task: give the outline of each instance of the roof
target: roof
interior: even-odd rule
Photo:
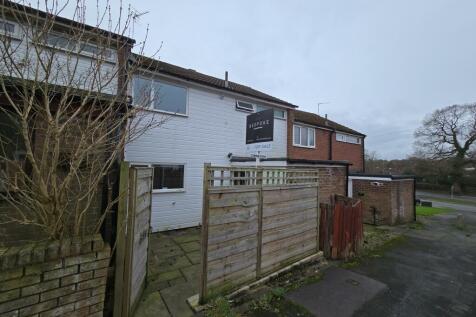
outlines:
[[[294,120],[300,122],[309,124],[342,132],[361,136],[365,137],[366,135],[357,131],[340,124],[328,119],[322,117],[316,114],[309,112],[297,110],[294,110]]]
[[[229,81],[227,87],[224,79],[211,76],[196,71],[192,69],[188,69],[168,63],[143,56],[134,54],[134,57],[139,60],[142,68],[182,79],[188,81],[235,93],[237,93],[251,97],[257,98],[266,101],[290,107],[296,108],[297,106],[278,98],[272,96],[244,85]]]
[[[132,44],[135,43],[135,40],[131,38],[115,33],[93,26],[75,21],[73,20],[56,15],[51,15],[51,14],[34,8],[30,6],[24,5],[7,0],[0,0],[0,6],[17,10],[24,13],[28,15],[34,15],[44,19],[48,18],[53,20],[57,23],[64,24],[68,27],[81,28],[87,31],[103,35],[104,36],[110,36],[111,38],[127,42]]]

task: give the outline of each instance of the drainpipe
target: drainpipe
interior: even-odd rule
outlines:
[[[335,130],[331,130],[333,131],[330,131],[329,136],[329,148],[328,159],[331,160],[333,159],[332,150],[333,152],[333,146],[332,148],[333,140],[333,135],[335,132]]]
[[[365,173],[365,137],[362,137],[362,172]]]
[[[346,187],[345,185],[346,189],[345,189],[346,191],[346,197],[348,197],[349,192],[348,188],[349,184],[349,166],[347,163],[346,168]]]

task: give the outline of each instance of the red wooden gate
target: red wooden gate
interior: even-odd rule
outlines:
[[[320,220],[320,249],[324,252],[325,256],[334,259],[346,259],[357,254],[362,244],[363,238],[363,210],[361,201],[342,196],[336,195],[331,198],[331,204],[320,204],[321,215]]]

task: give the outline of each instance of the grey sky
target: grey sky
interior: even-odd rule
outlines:
[[[413,151],[413,132],[427,113],[446,105],[476,101],[476,1],[440,1],[436,0],[418,1],[243,1],[148,1],[128,0],[138,12],[148,11],[134,27],[138,39],[148,23],[150,30],[147,52],[152,53],[164,42],[159,59],[222,78],[226,69],[231,80],[248,85],[298,105],[306,111],[317,111],[317,102],[331,102],[321,107],[321,114],[327,113],[331,119],[367,134],[366,149],[377,151],[384,158],[403,158]]]

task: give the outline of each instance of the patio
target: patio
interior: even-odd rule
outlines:
[[[195,227],[186,229],[157,233],[153,233],[150,237],[148,271],[148,283],[138,307],[134,316],[178,316],[182,317],[193,316],[193,313],[186,302],[187,298],[198,293],[200,254],[200,227]]]

